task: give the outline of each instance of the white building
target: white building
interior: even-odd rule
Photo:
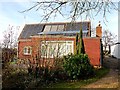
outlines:
[[[117,43],[111,47],[111,55],[112,55],[118,59],[120,59],[120,12],[118,12],[118,43]],[[118,4],[119,10],[120,8],[120,1]]]
[[[120,49],[120,43],[116,43],[115,45],[111,46],[111,55],[117,58],[118,59],[120,59],[120,51],[119,53]]]

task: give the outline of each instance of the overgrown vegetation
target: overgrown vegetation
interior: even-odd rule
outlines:
[[[85,79],[73,80],[69,80],[67,79],[68,77],[65,78],[66,74],[65,76],[65,72],[61,71],[60,69],[58,70],[51,70],[51,73],[46,67],[46,74],[43,72],[36,77],[35,71],[30,74],[25,71],[22,71],[22,70],[18,72],[17,68],[16,70],[12,68],[8,67],[7,67],[5,71],[4,69],[3,76],[3,89],[8,88],[19,88],[28,89],[28,90],[32,88],[37,88],[35,89],[44,88],[51,88],[49,87],[54,88],[79,88],[88,84],[94,82],[103,76],[107,74],[109,70],[105,68],[102,68],[94,71],[94,73],[93,77],[90,77]],[[41,71],[44,71],[42,68]],[[62,76],[63,74],[64,76]]]
[[[71,80],[74,80],[78,82],[73,82],[73,86],[72,86],[73,88],[75,83],[77,83],[78,86],[84,85],[86,85],[79,82],[79,81],[83,80],[83,81],[87,79],[88,78],[95,76],[97,74],[94,71],[93,67],[91,66],[87,55],[85,54],[78,54],[76,55],[68,55],[63,58],[56,58],[54,62],[54,67],[41,67],[37,65],[36,66],[28,66],[27,70],[21,67],[22,66],[20,65],[24,65],[24,63],[19,64],[19,63],[13,62],[8,63],[6,67],[4,68],[3,73],[3,88],[21,88],[28,89],[33,88],[54,87],[54,83],[56,86],[56,83],[65,82],[63,83],[71,82]],[[14,64],[17,64],[17,66],[21,66],[19,68],[15,68]],[[87,85],[87,82],[86,83]],[[75,86],[76,88],[76,85]]]
[[[21,64],[12,62],[8,63],[6,67],[4,68],[3,73],[3,88],[22,88],[26,89],[35,88],[55,87],[54,85],[64,84],[63,86],[63,88],[65,84],[67,86],[65,87],[70,87],[70,86],[74,88],[75,87],[80,87],[94,81],[98,79],[98,78],[93,79],[95,78],[92,77],[98,77],[96,72],[100,72],[94,70],[90,63],[87,55],[80,53],[82,54],[68,55],[63,57],[65,58],[55,58],[54,62],[54,66],[53,67],[45,66],[47,67],[42,67],[37,64],[31,64],[25,69],[22,68],[25,63],[21,63]],[[71,80],[75,80],[76,81],[69,84],[68,82],[71,82]],[[16,64],[16,66],[20,66],[19,68],[15,68],[14,64],[15,65]],[[103,72],[102,75],[100,74],[101,76],[105,74]],[[93,78],[92,80],[90,79]],[[23,61],[25,61],[24,59]],[[12,65],[14,66],[11,66]],[[104,69],[103,70],[104,72]]]
[[[14,49],[10,48],[12,49],[6,48],[2,48],[2,68],[4,68],[5,64],[6,64],[11,61],[14,60],[15,60],[15,58],[17,55],[17,49]]]

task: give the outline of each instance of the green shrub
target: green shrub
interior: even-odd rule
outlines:
[[[87,55],[85,54],[79,54],[77,55],[70,55],[64,56],[64,61],[63,65],[64,69],[70,78],[71,79],[80,79],[81,77],[81,79],[89,76],[93,74],[93,68],[90,63]]]

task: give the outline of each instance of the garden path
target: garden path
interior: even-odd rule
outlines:
[[[120,90],[120,85],[119,81],[120,79],[120,75],[118,66],[120,65],[120,60],[110,57],[105,57],[104,61],[103,62],[104,67],[106,67],[110,68],[110,70],[108,74],[99,80],[95,82],[83,87],[84,88],[119,88],[119,90]]]

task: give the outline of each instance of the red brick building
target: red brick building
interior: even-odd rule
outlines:
[[[94,66],[101,66],[102,62],[101,55],[101,41],[100,36],[98,37],[91,37],[91,23],[89,22],[76,22],[74,23],[66,22],[64,23],[51,23],[33,24],[26,24],[23,29],[20,35],[18,41],[19,39],[18,46],[18,58],[21,59],[30,60],[31,62],[35,62],[39,61],[39,64],[42,65],[43,63],[45,64],[50,61],[51,64],[50,65],[53,63],[55,57],[60,57],[64,55],[66,55],[72,53],[74,54],[76,51],[76,33],[79,33],[81,28],[83,31],[83,39],[85,48],[85,52],[87,53],[91,63]],[[95,29],[99,29],[99,31],[101,30],[101,26],[99,26]],[[44,59],[44,63],[43,61]]]

